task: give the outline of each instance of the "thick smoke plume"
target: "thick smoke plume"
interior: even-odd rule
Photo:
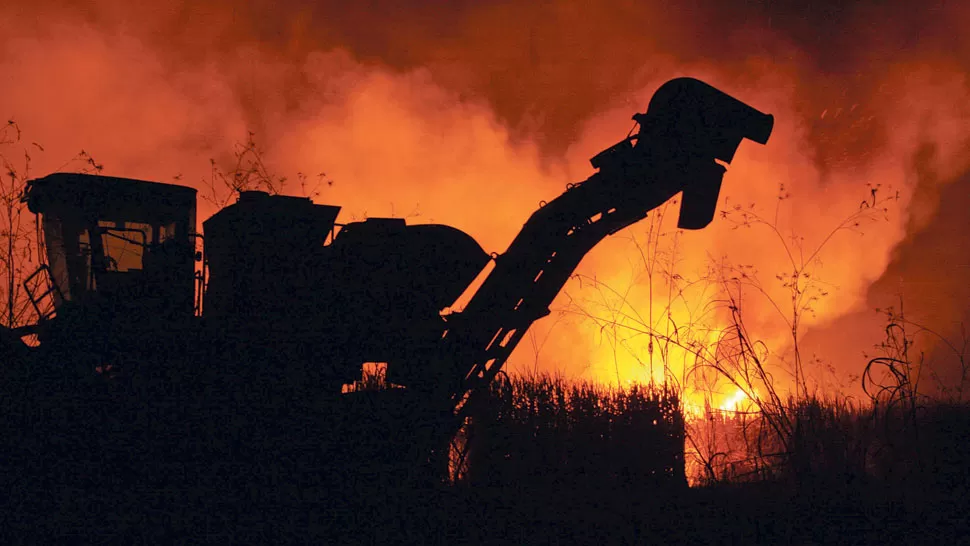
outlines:
[[[304,172],[308,186],[290,185],[289,192],[317,193],[316,201],[344,205],[343,218],[392,215],[455,225],[476,237],[488,251],[502,251],[537,204],[592,173],[587,158],[623,137],[658,85],[681,74],[699,77],[777,118],[769,146],[743,145],[726,177],[721,206],[757,212],[777,228],[777,236],[764,226],[740,227],[720,217],[708,230],[674,236],[670,214],[656,229],[677,244],[678,275],[693,276],[724,257],[759,273],[769,299],[752,294],[745,310],[748,326],[783,356],[790,338],[773,305],[789,296],[774,275],[791,273],[781,240],[807,251],[826,242],[812,270],[829,292],[805,316],[806,346],[844,378],[858,374],[881,329],[873,309],[901,294],[912,316],[951,335],[970,307],[958,286],[965,224],[948,196],[960,196],[970,169],[970,40],[959,25],[970,18],[967,8],[939,3],[817,2],[803,9],[790,2],[686,2],[673,11],[663,2],[616,2],[606,6],[572,0],[533,2],[428,2],[409,8],[398,2],[215,2],[136,7],[114,0],[92,2],[21,2],[0,8],[0,110],[45,150],[31,155],[36,176],[58,169],[82,148],[105,166],[107,174],[206,186],[212,157],[220,168],[231,167],[233,146],[253,130],[271,168],[294,181]],[[513,367],[623,381],[648,378],[649,338],[624,336],[625,314],[664,316],[669,293],[660,276],[644,276],[644,226],[636,226],[594,251],[579,272],[596,282],[570,283],[551,317],[543,320],[513,358]],[[856,213],[875,187],[889,211],[831,235],[844,219]],[[584,311],[609,320],[615,334],[583,316]],[[713,313],[709,327],[723,327],[723,316]]]

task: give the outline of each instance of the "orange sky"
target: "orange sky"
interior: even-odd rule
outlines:
[[[46,151],[33,154],[36,176],[60,168],[82,148],[104,165],[106,174],[204,186],[211,157],[223,168],[231,167],[233,146],[253,130],[272,170],[293,180],[297,172],[328,175],[317,201],[344,206],[343,219],[388,215],[454,225],[475,236],[488,251],[502,252],[537,204],[592,173],[588,158],[623,137],[660,83],[681,75],[697,76],[776,118],[769,146],[744,143],[725,179],[720,206],[744,205],[778,225],[780,239],[763,226],[739,229],[719,218],[707,230],[674,235],[672,210],[661,229],[660,250],[676,242],[677,273],[689,281],[705,272],[711,259],[752,266],[776,304],[788,296],[774,275],[791,270],[781,243],[796,234],[805,250],[817,245],[868,196],[867,184],[881,184],[880,196],[899,195],[884,218],[831,237],[811,271],[828,293],[805,318],[807,350],[835,367],[838,379],[817,366],[823,385],[845,382],[865,365],[862,353],[881,337],[879,317],[870,310],[903,291],[909,310],[945,330],[962,320],[968,305],[949,297],[964,266],[946,243],[927,255],[925,239],[960,238],[965,225],[955,214],[939,215],[941,196],[964,183],[970,164],[970,38],[959,29],[970,13],[954,3],[921,3],[918,9],[882,2],[816,2],[801,10],[786,2],[744,2],[744,10],[728,10],[716,2],[689,1],[674,11],[661,2],[617,1],[606,7],[573,0],[534,2],[429,2],[407,10],[394,2],[251,2],[172,3],[134,9],[117,0],[15,2],[0,8],[0,114],[18,121],[27,140],[41,143]],[[647,239],[647,221],[612,238],[586,258],[579,273],[602,284],[571,282],[547,319],[538,323],[509,363],[513,370],[539,370],[604,380],[644,379],[649,376],[649,338],[631,335],[653,314],[654,327],[665,333],[668,301],[676,323],[693,322],[699,332],[724,327],[725,310],[707,304],[717,295],[712,283],[699,283],[676,299],[655,273],[652,299],[639,248]],[[745,322],[782,363],[787,349],[786,328],[769,301],[755,293],[745,296]],[[214,212],[203,204],[200,220]]]

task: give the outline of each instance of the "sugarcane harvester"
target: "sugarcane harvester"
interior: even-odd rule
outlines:
[[[445,416],[440,434],[452,434],[459,428],[474,400],[492,381],[533,322],[549,313],[549,306],[583,258],[602,239],[638,221],[678,193],[683,193],[678,226],[698,230],[712,222],[724,173],[743,138],[766,144],[774,119],[696,79],[678,77],[658,88],[645,113],[633,116],[640,129],[590,160],[597,172],[537,209],[505,252],[491,258],[468,234],[444,225],[407,225],[403,219],[373,218],[338,226],[338,207],[313,204],[309,199],[249,192],[204,222],[204,265],[199,272],[195,228],[196,190],[180,186],[79,174],[55,174],[30,182],[24,197],[30,210],[43,216],[47,264],[30,279],[28,289],[41,320],[30,328],[3,331],[5,352],[31,353],[35,360],[82,363],[91,371],[111,369],[120,377],[175,359],[202,362],[226,370],[247,367],[262,369],[283,392],[307,391],[339,397],[341,386],[360,378],[362,362],[386,362],[386,381],[427,399],[427,406]],[[462,310],[442,315],[492,262],[493,267]],[[11,340],[24,333],[37,333],[41,347],[28,349]]]

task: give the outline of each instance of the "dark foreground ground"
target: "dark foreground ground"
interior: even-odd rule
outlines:
[[[248,499],[202,499],[173,491],[107,492],[103,495],[64,490],[56,502],[22,505],[5,513],[2,523],[4,543],[221,544],[288,543],[311,544],[859,544],[967,544],[970,539],[965,498],[910,498],[874,490],[864,492],[826,491],[792,498],[782,487],[759,486],[695,489],[672,494],[625,494],[614,489],[607,490],[558,488],[546,491],[437,489],[383,490],[363,499],[354,491],[335,491],[327,500],[271,502]]]
[[[420,422],[367,419],[363,416],[398,412],[364,406],[349,412],[224,386],[184,392],[170,381],[162,394],[132,386],[123,397],[104,389],[85,390],[51,376],[49,380],[5,383],[0,428],[0,544],[673,544],[970,544],[966,427],[953,417],[941,429],[934,453],[948,453],[946,461],[924,472],[870,483],[803,476],[798,480],[688,489],[675,483],[649,484],[643,479],[612,476],[595,465],[569,475],[544,472],[540,458],[518,468],[515,479],[489,480],[495,472],[479,472],[479,485],[444,486],[431,473],[402,463],[423,427]]]

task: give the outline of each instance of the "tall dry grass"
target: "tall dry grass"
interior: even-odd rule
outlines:
[[[684,462],[684,422],[678,393],[669,388],[635,385],[628,388],[610,388],[586,382],[570,382],[546,375],[527,378],[502,376],[493,386],[462,433],[456,468],[459,480],[471,484],[489,486],[515,486],[566,485],[578,487],[647,486],[679,487],[685,485]]]

